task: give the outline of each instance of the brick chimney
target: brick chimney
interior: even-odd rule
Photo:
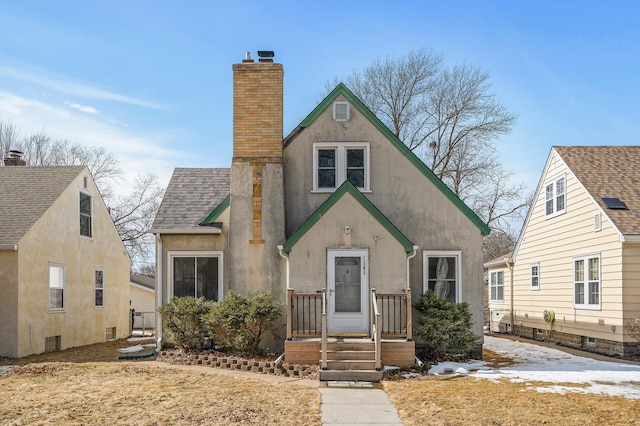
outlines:
[[[273,51],[258,51],[259,61],[255,62],[248,53],[241,63],[232,65],[233,75],[233,157],[231,174],[230,247],[230,285],[234,291],[247,294],[257,291],[271,289],[273,293],[282,293],[281,262],[276,246],[284,242],[284,203],[283,150],[283,68],[281,64],[273,63]]]
[[[4,165],[7,166],[26,166],[26,161],[22,159],[22,152],[17,150],[10,150],[9,155],[4,158]]]

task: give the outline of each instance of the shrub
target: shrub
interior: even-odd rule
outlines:
[[[429,358],[435,360],[448,359],[455,355],[461,354],[468,355],[474,348],[478,338],[472,331],[472,317],[467,303],[456,303],[435,295],[431,290],[422,295],[415,307],[420,314],[418,318],[415,333],[424,345]]]
[[[175,342],[176,346],[184,350],[197,351],[202,350],[205,335],[207,331],[204,318],[210,311],[215,303],[202,297],[198,298],[188,297],[173,297],[170,302],[159,308],[158,311],[162,317],[164,325],[170,338]]]
[[[277,326],[277,320],[282,316],[283,304],[272,300],[270,292],[260,292],[248,297],[229,291],[221,301],[217,303],[206,317],[205,321],[212,334],[214,341],[225,348],[231,349],[245,353],[255,354],[261,352],[259,344],[264,333],[268,331],[275,333]]]

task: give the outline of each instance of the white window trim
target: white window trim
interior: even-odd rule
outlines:
[[[505,274],[503,269],[499,270],[494,270],[490,272],[489,273],[489,300],[492,302],[504,302],[504,292],[505,284],[504,282]],[[492,296],[492,291],[491,291],[493,287],[498,287],[497,283],[494,284],[493,279],[492,277],[495,272],[497,278],[498,273],[501,273],[503,278],[502,285],[502,298],[498,299],[493,299]]]
[[[66,303],[65,302],[66,297],[65,296],[65,292],[66,270],[64,264],[49,262],[47,268],[48,274],[47,297],[47,304],[49,312],[64,312]],[[56,267],[62,269],[62,308],[51,307],[50,302],[51,278],[51,267]]]
[[[370,185],[370,144],[367,142],[318,142],[313,144],[313,186],[312,193],[329,193],[334,192],[339,186],[343,184],[346,179],[347,174],[346,153],[346,149],[364,149],[364,167],[365,171],[364,188],[357,188],[362,192],[371,192]],[[336,186],[332,188],[318,188],[318,150],[323,149],[332,149],[336,149]]]
[[[577,256],[572,258],[571,269],[573,288],[572,294],[573,296],[573,305],[575,309],[588,310],[601,310],[602,304],[602,262],[600,253],[595,253],[582,256]],[[584,260],[584,299],[587,303],[589,299],[589,294],[588,263],[588,259],[598,258],[598,274],[599,298],[598,304],[588,304],[590,303],[578,304],[575,303],[575,287],[575,261]]]
[[[218,300],[223,299],[224,267],[224,251],[187,251],[173,250],[167,252],[167,291],[168,300],[172,299],[174,290],[173,285],[173,258],[178,257],[219,257],[218,270]]]
[[[93,278],[94,276],[94,308],[97,309],[104,309],[105,305],[105,284],[104,279],[105,275],[104,273],[104,269],[100,268],[95,268]],[[96,286],[95,276],[95,272],[96,272],[101,270],[103,279],[101,291],[102,289],[102,305],[97,305],[96,302],[96,291],[99,290]]]
[[[544,200],[544,207],[545,219],[549,219],[566,213],[567,205],[567,181],[566,174],[562,174],[557,176],[552,179],[547,180],[544,184],[543,188]],[[561,210],[557,210],[557,200],[558,196],[557,191],[557,182],[562,179],[564,180],[564,191],[562,195],[564,195],[564,208]],[[546,189],[548,185],[553,185],[553,212],[547,215],[546,206],[547,202],[546,195]]]
[[[538,263],[531,263],[530,266],[530,281],[529,279],[530,284],[530,288],[532,291],[536,291],[540,290],[540,264]],[[533,285],[533,268],[537,266],[537,271],[538,285],[536,286]]]
[[[441,251],[431,250],[423,250],[423,293],[426,293],[428,289],[428,257],[456,257],[456,303],[462,302],[461,270],[462,258],[462,251],[460,250]]]
[[[88,236],[81,234],[80,228],[80,224],[78,221],[78,235],[82,238],[93,239],[94,233],[93,229],[94,219],[94,206],[93,208],[94,200],[94,195],[86,191],[80,190],[78,197],[78,218],[79,222],[82,214],[80,211],[80,198],[82,193],[90,198],[91,204],[90,209],[91,207],[91,213],[89,217],[90,219],[90,227],[89,231],[90,235]]]
[[[350,106],[349,102],[343,101],[335,101],[333,104],[333,119],[334,121],[343,122],[348,121],[350,118]],[[336,112],[337,106],[339,105],[346,105],[346,118],[338,118]]]

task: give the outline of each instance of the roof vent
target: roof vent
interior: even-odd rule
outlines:
[[[273,58],[275,55],[274,51],[258,51],[259,62],[262,63],[273,63]]]
[[[618,198],[602,198],[602,200],[605,205],[608,209],[619,210],[626,210],[627,208],[626,204],[623,202]]]

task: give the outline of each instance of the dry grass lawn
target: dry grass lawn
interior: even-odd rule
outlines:
[[[118,352],[105,350],[104,345],[93,345],[94,354],[100,361],[92,361],[90,347],[79,348],[54,354],[46,354],[12,361],[19,366],[0,374],[0,425],[87,425],[96,424],[141,425],[264,424],[279,425],[320,424],[320,394],[316,389],[261,376],[233,375],[212,368],[182,367],[145,362],[118,361]],[[111,342],[105,345],[113,349],[131,344],[122,341],[118,344]],[[68,359],[73,362],[54,362],[54,358]],[[0,365],[10,363],[2,360]]]
[[[12,363],[20,366],[0,374],[0,425],[82,424],[155,425],[243,424],[320,425],[320,394],[316,389],[262,375],[235,374],[207,367],[183,367],[144,361],[119,361],[116,348],[132,345],[124,340],[15,360],[0,360],[0,366]],[[640,425],[640,401],[625,398],[572,393],[563,394],[540,393],[531,388],[533,384],[501,382],[495,383],[470,377],[434,376],[418,379],[383,382],[383,387],[398,410],[400,417],[406,425],[507,425]],[[487,351],[484,356],[497,368],[510,365],[510,360]]]
[[[495,383],[488,380],[457,376],[432,376],[411,380],[383,382],[383,387],[396,407],[400,417],[406,425],[543,425],[640,425],[640,401],[599,395],[570,393],[563,394],[541,393],[531,388],[541,383],[513,383],[506,381]],[[485,350],[484,358],[495,366],[509,366],[510,360]]]

